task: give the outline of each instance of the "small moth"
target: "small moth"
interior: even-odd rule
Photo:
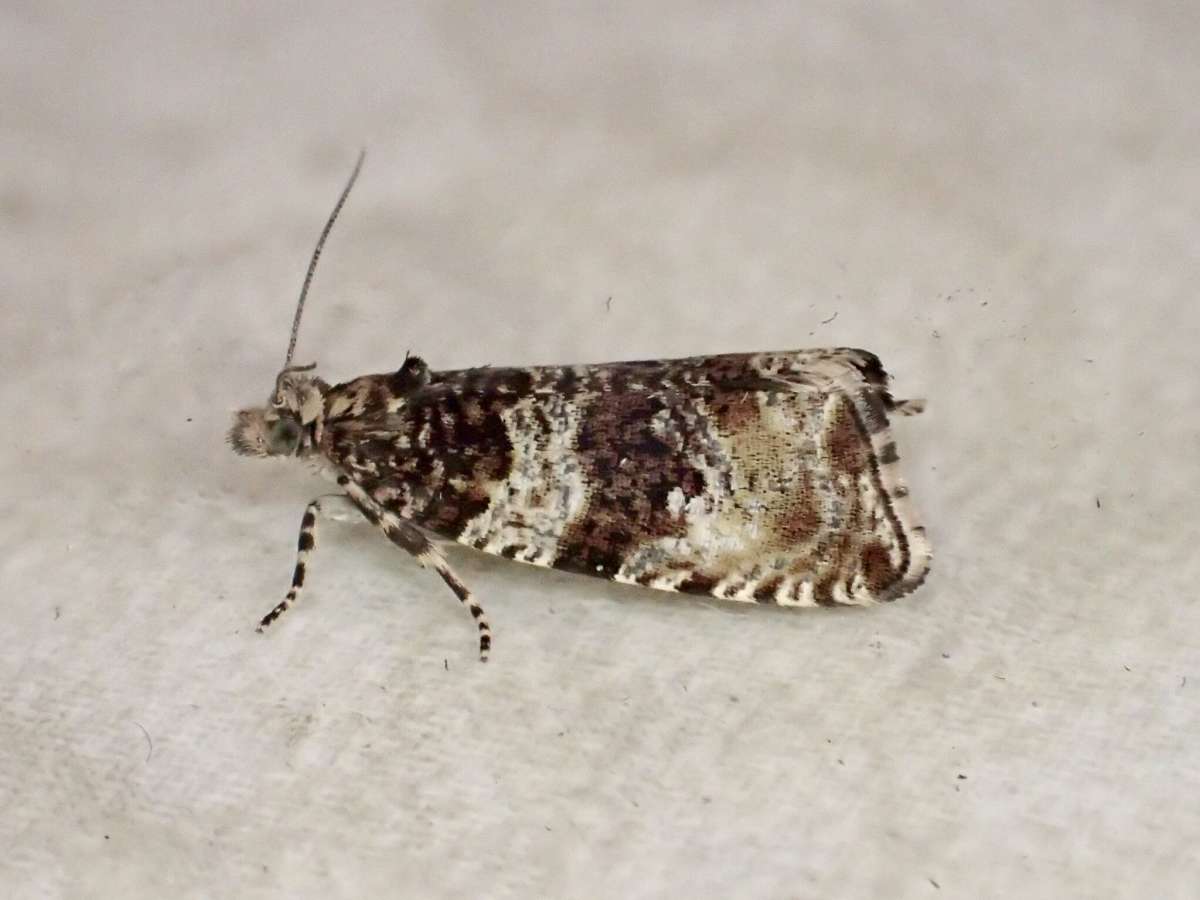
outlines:
[[[318,240],[303,283],[284,363],[266,406],[238,411],[227,439],[239,455],[309,459],[336,482],[340,491],[311,500],[303,515],[291,589],[258,625],[264,629],[298,601],[315,544],[318,516],[352,511],[440,575],[477,622],[480,660],[487,660],[492,637],[482,608],[430,538],[450,540],[505,558],[662,590],[707,595],[724,600],[791,606],[869,605],[893,600],[921,584],[932,556],[925,533],[910,511],[887,415],[920,413],[923,402],[893,400],[880,360],[868,351],[846,348],[747,353],[606,364],[432,371],[420,357],[408,356],[397,370],[330,385],[306,367],[292,364],[301,315],[322,247],[362,167],[361,155]]]

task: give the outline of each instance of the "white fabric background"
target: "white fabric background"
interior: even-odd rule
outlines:
[[[0,879],[5,896],[818,897],[1196,897],[1200,827],[1198,529],[1200,202],[1200,18],[1194,3],[1030,3],[418,4],[358,6],[6,3],[0,15],[0,302],[3,306],[0,693]],[[252,626],[286,590],[303,502],[327,488],[300,467],[236,459],[222,443],[231,410],[264,401],[283,356],[294,301],[311,246],[361,144],[370,157],[317,275],[298,355],[334,380],[396,367],[410,348],[438,367],[612,360],[849,343],[879,352],[903,396],[927,396],[928,414],[896,425],[905,473],[936,548],[932,575],[919,593],[880,610],[800,613],[704,604],[455,552],[453,561],[487,606],[496,633],[493,662],[477,665],[471,623],[443,585],[362,525],[326,525],[303,603],[264,638]]]

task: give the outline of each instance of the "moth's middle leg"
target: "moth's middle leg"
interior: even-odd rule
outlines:
[[[491,645],[491,632],[486,616],[482,608],[473,598],[469,589],[458,577],[438,548],[432,544],[428,537],[409,521],[386,513],[378,522],[386,536],[394,543],[413,555],[423,567],[432,567],[450,588],[463,605],[468,609],[477,625],[479,636],[479,657],[481,662],[488,661]]]
[[[423,567],[432,567],[441,577],[471,614],[476,623],[479,635],[479,657],[481,662],[487,662],[491,647],[491,632],[484,610],[473,598],[470,591],[454,572],[442,554],[415,524],[382,508],[354,483],[346,479],[342,484],[347,489],[348,495],[368,521],[378,526],[392,542],[414,556]]]

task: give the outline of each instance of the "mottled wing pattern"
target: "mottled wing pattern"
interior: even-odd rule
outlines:
[[[887,376],[875,355],[860,350],[835,349],[730,355],[597,365],[428,372],[418,360],[393,375],[367,376],[330,389],[321,448],[326,457],[379,503],[438,535],[505,558],[662,589],[784,605],[867,604],[894,599],[920,584],[931,558],[925,533],[910,515],[887,414],[897,407],[887,391]]]

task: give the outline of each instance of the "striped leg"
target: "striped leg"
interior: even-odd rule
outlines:
[[[469,589],[457,576],[439,551],[430,544],[430,555],[435,569],[441,577],[471,614],[476,623],[479,634],[479,657],[481,662],[488,662],[491,645],[491,633],[489,624],[481,606],[473,598]]]
[[[423,567],[432,567],[440,576],[471,614],[476,623],[479,634],[479,657],[481,662],[488,661],[491,645],[491,634],[489,624],[482,608],[472,597],[471,592],[458,577],[442,554],[416,526],[401,518],[389,515],[380,521],[381,528],[390,540],[413,555]]]
[[[910,399],[908,400],[899,400],[893,401],[892,409],[899,414],[908,416],[920,414],[925,410],[925,399]]]
[[[470,591],[454,572],[443,555],[420,529],[411,522],[384,509],[356,484],[348,479],[340,480],[349,497],[370,522],[379,526],[388,539],[415,557],[423,567],[432,567],[441,577],[471,614],[476,623],[479,636],[479,656],[481,663],[488,660],[491,647],[491,632],[484,610],[473,598]]]
[[[298,552],[291,586],[284,599],[262,618],[256,630],[260,633],[296,602],[303,587],[306,575],[308,557],[315,547],[316,529],[316,518],[321,509],[322,498],[317,498],[309,503],[303,515],[298,541]]]

